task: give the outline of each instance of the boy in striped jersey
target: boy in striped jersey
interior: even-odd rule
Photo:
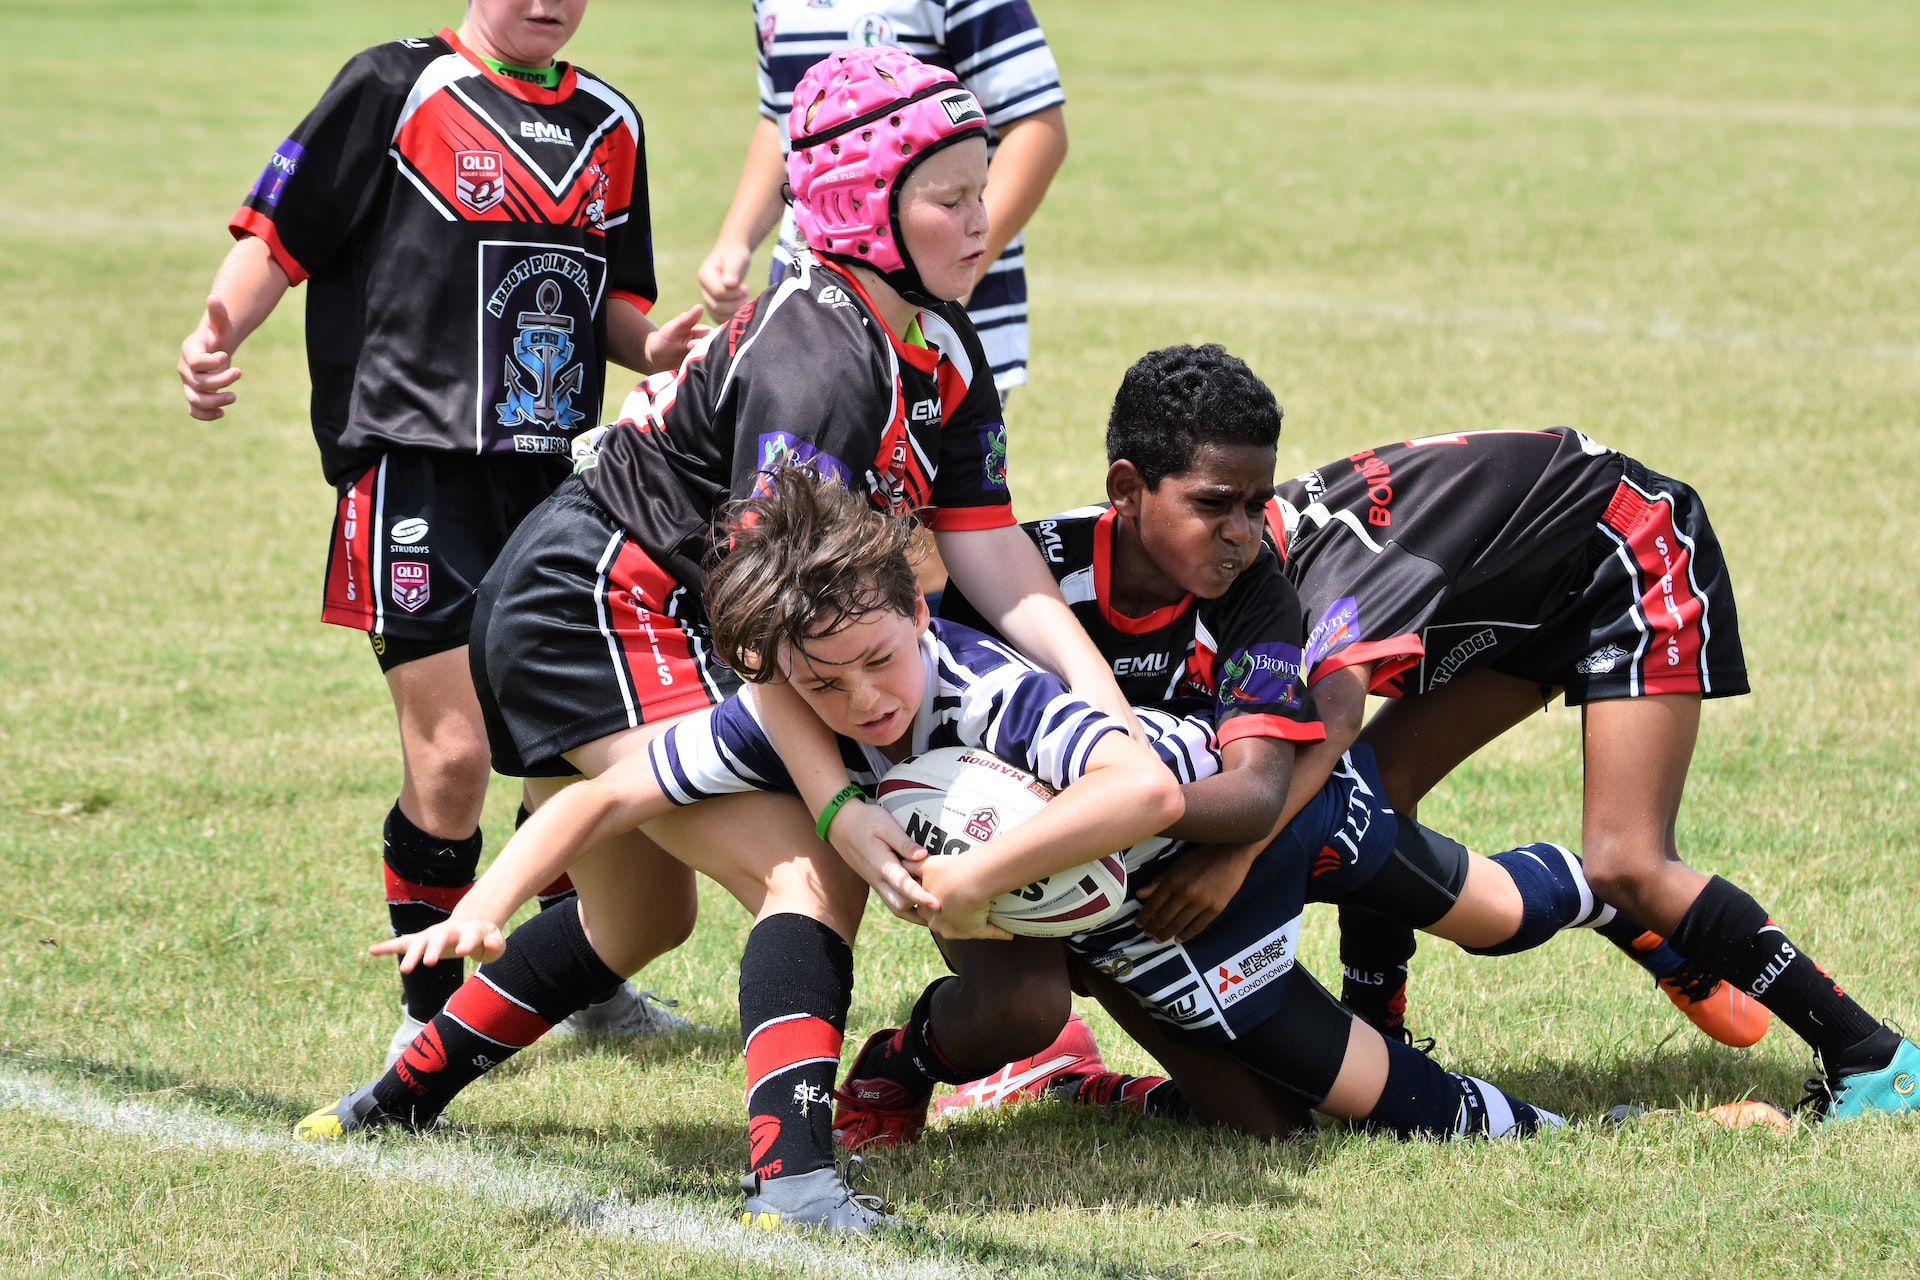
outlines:
[[[782,230],[774,253],[773,281],[792,269],[794,250],[802,243],[790,214],[783,217],[784,154],[790,140],[785,129],[795,86],[810,66],[829,53],[852,46],[893,45],[954,73],[979,100],[989,127],[988,241],[970,293],[963,299],[990,361],[995,387],[1003,394],[1027,381],[1028,324],[1022,229],[1038,207],[1066,154],[1065,100],[1053,54],[1027,0],[865,0],[859,5],[820,4],[817,0],[755,0],[760,118],[754,130],[735,196],[713,248],[699,270],[700,292],[716,321],[725,322],[754,294],[747,282],[753,250],[778,222]]]

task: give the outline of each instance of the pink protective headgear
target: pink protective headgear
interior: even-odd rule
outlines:
[[[986,137],[986,118],[976,98],[951,74],[894,47],[861,47],[831,54],[807,71],[795,89],[789,123],[791,146],[786,165],[797,227],[809,246],[822,257],[873,268],[905,299],[920,305],[932,303],[902,241],[898,218],[899,190],[913,168],[939,149],[970,137]]]

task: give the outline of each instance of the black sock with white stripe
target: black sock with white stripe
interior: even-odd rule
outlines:
[[[1530,1135],[1540,1129],[1564,1126],[1563,1118],[1522,1101],[1483,1080],[1445,1070],[1426,1055],[1406,1045],[1388,1039],[1389,1069],[1380,1099],[1362,1122],[1368,1128],[1389,1131],[1400,1137],[1498,1137]]]
[[[1564,847],[1548,842],[1537,842],[1494,855],[1488,860],[1507,871],[1523,903],[1522,921],[1508,940],[1488,947],[1464,947],[1470,953],[1485,955],[1510,955],[1537,947],[1565,928],[1596,927],[1614,919],[1614,909],[1596,899],[1586,879],[1581,859]]]

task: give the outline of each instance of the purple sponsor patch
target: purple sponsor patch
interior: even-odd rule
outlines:
[[[1301,649],[1282,643],[1255,645],[1233,655],[1219,666],[1218,702],[1222,713],[1259,707],[1281,707],[1291,710],[1301,709],[1304,697],[1301,673]]]
[[[786,432],[773,432],[759,435],[758,471],[762,474],[755,486],[756,496],[767,493],[766,474],[781,466],[796,465],[808,468],[823,478],[833,479],[844,485],[849,484],[853,472],[841,460],[820,450],[810,442],[799,439]]]
[[[983,464],[983,485],[988,488],[1003,491],[1007,489],[1007,438],[1005,425],[999,422],[981,425]]]
[[[1353,597],[1343,597],[1333,602],[1323,613],[1311,631],[1305,651],[1304,670],[1309,676],[1324,659],[1359,638],[1360,623],[1357,602]]]
[[[409,612],[416,612],[426,604],[430,598],[429,563],[420,561],[393,561],[390,565],[390,584],[391,596],[395,604]]]
[[[270,158],[249,194],[249,199],[257,199],[271,209],[276,207],[287,180],[294,175],[304,154],[304,146],[290,138],[281,143]]]

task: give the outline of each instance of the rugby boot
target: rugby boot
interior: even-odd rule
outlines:
[[[330,1107],[314,1112],[295,1124],[292,1132],[294,1139],[311,1142],[334,1141],[352,1133],[399,1122],[381,1109],[373,1097],[376,1080],[354,1090]]]
[[[959,1085],[954,1091],[933,1101],[933,1114],[938,1117],[965,1110],[992,1110],[1018,1101],[1041,1097],[1054,1081],[1065,1075],[1088,1076],[1107,1072],[1090,1028],[1077,1013],[1072,1013],[1057,1039],[1040,1053],[1009,1063],[985,1077]]]
[[[742,1225],[767,1231],[794,1226],[822,1229],[831,1232],[863,1235],[900,1226],[900,1219],[885,1212],[881,1197],[856,1191],[854,1185],[864,1172],[864,1160],[851,1155],[842,1167],[829,1166],[804,1174],[763,1179],[757,1172],[747,1175],[740,1184],[748,1196],[740,1218]]]
[[[1138,1076],[1104,1070],[1085,1075],[1062,1073],[1050,1080],[1045,1091],[1046,1097],[1071,1105],[1093,1107],[1125,1115],[1144,1115],[1160,1110],[1150,1106],[1149,1100],[1154,1091],[1171,1082],[1164,1076]]]
[[[415,1038],[426,1028],[426,1023],[411,1016],[403,1005],[403,1016],[398,1028],[391,1037],[382,1068],[383,1074],[392,1068]]]
[[[919,1139],[926,1123],[932,1087],[918,1093],[899,1081],[873,1073],[870,1063],[883,1047],[899,1033],[899,1029],[883,1029],[870,1036],[856,1057],[843,1084],[834,1091],[833,1141],[854,1152],[870,1146],[883,1147],[911,1144]]]
[[[687,1032],[712,1032],[712,1028],[696,1023],[671,1011],[679,1006],[679,1001],[661,996],[651,989],[636,989],[631,982],[622,982],[610,997],[579,1010],[555,1026],[549,1035],[561,1039],[583,1036],[635,1039],[667,1037]]]
[[[1812,1109],[1821,1119],[1832,1121],[1877,1114],[1920,1113],[1920,1047],[1903,1037],[1891,1061],[1882,1069],[1854,1072],[1834,1077],[1814,1077],[1807,1082],[1807,1093],[1799,1105]]]
[[[1656,984],[1696,1027],[1715,1040],[1732,1048],[1747,1048],[1757,1043],[1768,1031],[1772,1017],[1766,1008],[1747,994],[1675,953],[1661,936],[1649,930],[1632,940],[1630,945],[1636,959],[1656,976]]]

